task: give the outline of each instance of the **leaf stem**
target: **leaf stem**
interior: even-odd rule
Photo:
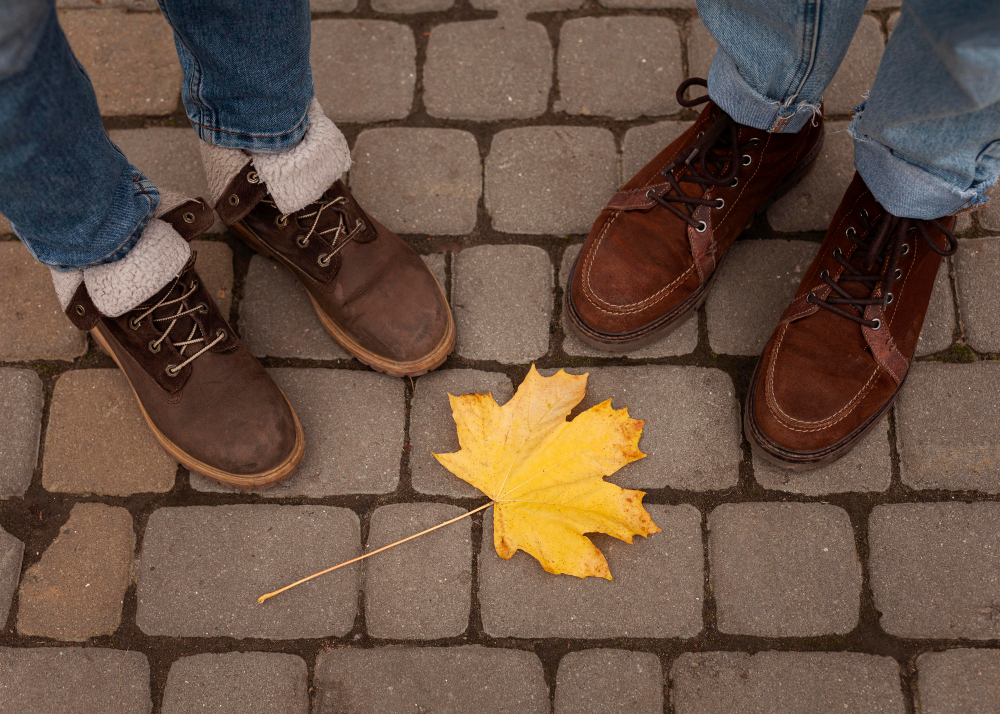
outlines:
[[[454,518],[375,550],[308,576],[270,593],[258,597],[258,603],[261,604],[270,598],[308,581],[343,567],[365,559],[401,544],[468,517],[491,506],[495,503],[491,501],[484,505]]]

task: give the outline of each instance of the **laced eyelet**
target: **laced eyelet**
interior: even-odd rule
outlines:
[[[874,331],[877,331],[881,329],[882,325],[882,320],[876,317],[873,321],[877,324],[876,325],[870,328]]]
[[[904,243],[902,249],[902,255],[907,255],[910,251],[910,246],[908,243]]]
[[[332,255],[325,254],[321,254],[317,259],[317,263],[322,267],[326,267],[331,263]]]
[[[176,365],[168,364],[165,369],[166,374],[171,377],[175,377],[180,371],[176,369]]]
[[[894,297],[893,293],[889,292],[886,296],[886,305],[888,305],[892,303],[894,299]]]
[[[814,301],[815,295],[813,292],[809,292],[805,297],[805,301],[809,304],[815,304]]]
[[[190,286],[190,290],[195,290],[199,287],[199,283],[196,279],[191,281]]]
[[[75,308],[75,312],[79,315],[81,316],[85,315],[86,311],[83,305],[78,304]]]
[[[204,303],[200,303],[197,307],[198,311],[203,314],[207,314],[209,311],[208,305]]]
[[[194,223],[196,217],[194,213],[190,212],[185,212],[182,217],[185,222],[189,224]]]
[[[822,270],[820,275],[821,279],[828,279],[830,274],[829,275],[829,270],[826,269]]]
[[[129,327],[133,330],[138,330],[141,325],[141,321],[136,318],[130,318],[128,322]]]
[[[868,220],[869,216],[869,214],[867,210],[862,208],[859,213],[860,213],[860,215],[863,219]]]
[[[259,181],[259,174],[255,171],[250,171],[246,177],[247,182],[253,184],[257,184]]]
[[[717,204],[712,207],[716,209],[721,209],[725,207],[725,203],[724,199],[720,197],[720,198],[717,199],[716,203]]]
[[[739,182],[738,177],[734,177],[732,181],[729,185],[729,187],[734,188],[738,186]]]
[[[697,133],[696,138],[697,139],[702,138],[700,137],[704,136],[704,131],[702,131]]]
[[[897,268],[894,272],[894,280],[899,280],[902,276],[902,270]]]
[[[300,248],[304,248],[308,246],[309,242],[309,237],[303,234],[304,235],[299,235],[296,239],[296,243]]]
[[[744,154],[742,157],[742,164],[745,166],[750,165],[752,162],[752,158],[749,154]]]
[[[655,193],[654,189],[648,189],[645,195],[646,199],[650,200],[654,200],[655,198]]]
[[[857,235],[856,230],[852,227],[848,227],[845,232],[845,235],[850,238],[852,238],[856,236]]]
[[[156,341],[158,340],[151,340],[149,344],[149,348],[150,352],[154,353],[154,354],[159,352],[161,348],[161,344]]]
[[[749,142],[751,146],[756,146],[760,144],[761,140],[756,137],[752,137]]]
[[[216,335],[220,340],[220,342],[226,340],[228,336],[226,331],[225,330],[221,328],[217,330]]]
[[[695,227],[695,231],[699,233],[704,233],[707,229],[707,223],[704,221],[700,221],[697,227]]]
[[[235,194],[231,194],[228,200],[231,205],[235,206],[239,204],[240,202],[239,196]]]
[[[842,253],[841,249],[839,247],[835,247],[832,253],[835,258],[839,257],[843,254]]]
[[[279,228],[284,228],[287,226],[288,222],[287,216],[280,215],[276,216],[274,221],[276,226]]]

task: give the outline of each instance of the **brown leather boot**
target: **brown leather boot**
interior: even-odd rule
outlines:
[[[220,312],[194,269],[195,254],[173,280],[141,305],[116,317],[106,317],[97,310],[84,282],[79,283],[65,312],[78,329],[90,330],[97,344],[115,360],[129,381],[146,421],[167,452],[190,470],[227,485],[243,489],[257,489],[271,486],[289,477],[304,457],[304,440],[301,426],[287,399],[256,359],[248,352]],[[207,203],[193,199],[160,216],[188,241],[211,226],[215,216]]]
[[[687,101],[683,95],[688,86],[706,84],[705,80],[691,79],[679,85],[678,100],[685,107],[708,103],[695,123],[642,169],[609,202],[596,221],[574,267],[565,303],[570,326],[584,342],[603,350],[628,351],[650,343],[673,331],[703,303],[727,250],[752,219],[803,178],[822,147],[823,130],[821,117],[795,134],[776,134],[739,125],[706,97]]]
[[[250,161],[233,177],[216,206],[216,211],[234,233],[254,249],[288,267],[303,284],[324,327],[345,350],[374,369],[395,376],[418,376],[441,365],[454,348],[455,330],[451,312],[442,288],[420,257],[405,241],[371,218],[360,208],[341,181],[337,181],[317,200],[291,215],[280,212]]]
[[[958,245],[951,231],[954,218],[926,221],[895,217],[884,210],[856,173],[829,228],[819,252],[759,360],[749,390],[744,417],[745,432],[754,452],[767,460],[797,470],[806,470],[834,461],[851,449],[891,406],[904,381],[920,333],[941,259],[954,253]]]

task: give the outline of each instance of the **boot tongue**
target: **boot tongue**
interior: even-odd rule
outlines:
[[[181,355],[188,356],[202,347],[200,342],[186,346],[181,343],[204,338],[201,325],[191,316],[198,312],[207,312],[207,306],[201,309],[194,296],[198,287],[196,279],[192,279],[189,269],[194,263],[194,255],[186,267],[174,280],[147,302],[133,310],[131,319],[152,320],[152,324],[159,335],[158,342],[169,341]]]

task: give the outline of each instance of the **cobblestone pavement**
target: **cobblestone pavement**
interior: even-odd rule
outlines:
[[[458,349],[441,370],[410,382],[374,374],[346,356],[326,335],[294,280],[218,228],[196,245],[201,273],[236,326],[298,408],[310,447],[298,475],[270,492],[236,493],[189,474],[157,447],[113,363],[60,315],[47,275],[0,222],[0,702],[0,713],[265,712],[283,714],[408,711],[559,712],[997,714],[1000,706],[1000,329],[996,275],[1000,269],[1000,206],[963,217],[961,248],[940,275],[909,382],[894,410],[853,453],[828,468],[798,475],[755,461],[740,428],[740,408],[756,356],[813,253],[853,171],[845,121],[872,78],[897,13],[892,0],[874,0],[826,100],[830,134],[816,171],[744,233],[698,317],[664,341],[614,359],[593,351],[566,333],[561,306],[567,270],[594,217],[614,189],[694,118],[674,101],[677,82],[706,72],[714,46],[688,0],[314,0],[313,55],[318,96],[354,147],[353,190],[375,216],[411,240],[448,288],[459,328]],[[548,576],[523,553],[501,562],[492,548],[491,518],[476,517],[257,606],[256,595],[483,503],[428,455],[457,447],[445,393],[489,390],[506,399],[532,363],[591,371],[588,405],[611,397],[648,423],[642,444],[650,458],[625,468],[615,481],[647,491],[646,504],[663,532],[629,545],[597,536],[616,576],[615,583]],[[194,138],[179,103],[181,77],[168,28],[150,0],[61,0],[63,25],[95,85],[111,138],[162,186],[195,195],[206,190]]]

